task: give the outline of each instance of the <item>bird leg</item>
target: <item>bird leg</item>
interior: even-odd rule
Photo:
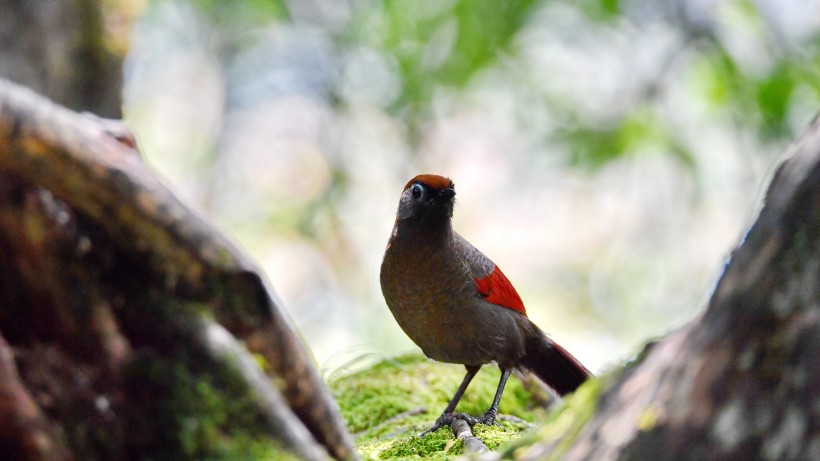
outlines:
[[[506,382],[511,372],[510,370],[502,370],[502,374],[492,403],[489,409],[480,417],[475,417],[461,413],[449,413],[445,409],[445,413],[436,421],[437,426],[442,419],[445,425],[449,425],[453,419],[463,419],[471,426],[480,423],[487,426],[495,424],[495,420],[498,414],[498,406],[504,390]]]
[[[498,406],[504,390],[506,382],[511,373],[511,370],[502,370],[502,373],[493,402],[489,409],[486,411],[482,417],[478,418],[478,421],[485,425],[491,425],[494,423],[498,413]]]
[[[456,392],[441,415],[432,426],[421,434],[421,436],[434,432],[442,427],[449,426],[454,418],[458,418],[465,419],[470,425],[474,425],[474,422],[470,422],[468,418],[473,417],[459,413],[454,413],[455,408],[472,380],[481,367],[480,366],[466,366],[467,372]]]
[[[486,425],[493,425],[498,414],[498,408],[507,380],[511,374],[511,370],[502,370],[502,374],[492,403],[489,409],[480,417],[476,417],[462,413],[455,413],[454,411],[458,402],[469,384],[481,366],[477,367],[467,367],[467,373],[456,393],[442,414],[436,421],[434,425],[421,434],[422,436],[435,431],[442,427],[450,425],[454,419],[461,419],[467,422],[471,426],[480,423]]]

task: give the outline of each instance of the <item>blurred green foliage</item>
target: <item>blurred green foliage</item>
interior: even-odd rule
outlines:
[[[438,1],[392,0],[373,8],[374,2],[358,8],[344,35],[348,44],[364,44],[380,48],[394,57],[398,63],[403,86],[401,96],[392,107],[394,112],[419,110],[429,103],[436,88],[442,86],[460,87],[467,83],[476,72],[502,58],[504,51],[532,12],[535,1],[498,2],[493,0],[457,1]],[[380,33],[372,34],[372,25],[378,25]]]
[[[734,0],[712,10],[726,9],[727,24],[720,24],[721,17],[694,20],[692,12],[674,2],[658,2],[652,5],[614,0],[589,0],[575,3],[550,0],[509,2],[482,0],[417,1],[407,0],[344,2],[347,20],[321,21],[299,6],[293,15],[294,2],[263,0],[240,0],[229,2],[210,0],[190,0],[225,33],[220,39],[232,50],[250,28],[272,22],[309,23],[322,29],[340,49],[365,46],[375,49],[395,61],[402,88],[387,110],[393,115],[402,117],[408,124],[409,132],[413,134],[429,115],[436,90],[462,88],[484,69],[503,64],[515,51],[511,46],[542,6],[559,3],[576,9],[590,21],[589,28],[621,27],[626,24],[639,28],[648,16],[665,22],[683,36],[685,52],[695,54],[687,70],[699,91],[695,95],[717,111],[726,111],[739,126],[748,127],[765,140],[791,139],[795,134],[789,118],[796,88],[805,87],[816,97],[820,92],[820,36],[817,31],[786,42],[753,0]],[[664,86],[662,69],[657,80],[646,82],[647,88],[605,123],[565,107],[553,107],[566,113],[561,128],[553,134],[553,140],[565,144],[572,154],[568,158],[571,164],[584,167],[595,167],[634,152],[649,142],[690,164],[693,157],[661,111],[651,109],[653,94]],[[738,27],[755,36],[766,47],[758,51],[769,61],[765,66],[752,68],[739,61],[726,45],[724,27]],[[328,92],[342,101],[330,82]],[[543,95],[546,105],[558,103]],[[316,2],[312,8],[321,9],[324,2]]]
[[[465,195],[455,223],[464,236],[483,238],[482,250],[518,271],[515,282],[530,310],[542,313],[546,329],[572,337],[585,331],[586,354],[601,365],[695,314],[730,247],[741,233],[769,167],[820,108],[820,23],[814,19],[820,0],[729,0],[721,2],[610,0],[529,0],[514,2],[483,0],[233,0],[152,0],[134,35],[126,109],[150,162],[260,258],[321,362],[342,350],[409,346],[384,305],[376,278],[398,187],[415,174],[428,170],[452,176]]]
[[[569,160],[573,166],[585,168],[595,168],[644,146],[649,146],[665,151],[679,159],[681,163],[691,169],[694,165],[694,160],[691,154],[675,137],[657,116],[653,114],[651,108],[643,106],[615,121],[612,126],[591,127],[581,125],[561,131],[556,138],[571,146]]]
[[[191,0],[191,3],[213,21],[223,27],[241,28],[245,30],[249,27],[261,26],[274,21],[281,21],[290,19],[286,2],[274,0],[233,0],[229,1],[217,0]],[[154,4],[161,3],[166,0],[152,0]]]

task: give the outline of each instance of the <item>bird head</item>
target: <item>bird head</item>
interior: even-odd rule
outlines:
[[[429,174],[423,174],[415,177],[406,184],[402,193],[397,213],[397,221],[403,221],[407,220],[420,222],[439,219],[448,220],[453,214],[455,191],[453,182],[448,178],[441,176]]]

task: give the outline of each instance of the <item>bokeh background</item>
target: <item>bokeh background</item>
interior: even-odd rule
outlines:
[[[334,0],[122,0],[116,8],[133,18],[125,78],[125,118],[135,131],[147,160],[187,200],[236,238],[261,264],[326,374],[342,372],[415,347],[395,324],[381,296],[378,278],[380,262],[402,186],[413,175],[427,171],[452,177],[458,192],[454,223],[458,231],[496,261],[515,284],[534,320],[596,372],[631,356],[646,342],[699,314],[730,252],[754,217],[765,185],[780,155],[817,112],[820,89],[820,2],[812,0],[664,0],[660,1]]]

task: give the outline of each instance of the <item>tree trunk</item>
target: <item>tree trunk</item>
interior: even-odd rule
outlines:
[[[781,164],[771,182],[761,213],[731,257],[702,317],[648,347],[639,360],[608,378],[588,421],[578,422],[557,437],[554,431],[541,433],[539,441],[506,455],[517,459],[612,460],[754,460],[801,460],[820,459],[820,252],[820,121],[816,120],[808,131],[796,144],[792,155]]]
[[[8,343],[0,342],[0,353],[15,357],[17,367],[7,360],[0,369],[14,399],[0,400],[0,412],[18,416],[0,436],[0,453],[11,453],[13,459],[68,459],[39,451],[29,457],[26,439],[45,440],[47,448],[80,459],[143,458],[162,453],[175,459],[195,458],[248,448],[220,445],[216,440],[253,441],[276,440],[287,449],[306,459],[321,459],[314,437],[339,459],[355,456],[334,402],[313,367],[307,352],[251,262],[217,231],[183,205],[143,164],[136,150],[111,135],[111,122],[71,113],[7,81],[0,82],[0,255],[5,265],[0,282],[0,333]],[[246,346],[264,359],[275,382],[281,382],[284,399],[256,363],[222,326],[246,340]]]
[[[0,75],[25,85],[59,103],[77,111],[88,111],[107,118],[121,118],[122,62],[125,47],[116,45],[127,42],[127,28],[105,30],[105,24],[118,24],[117,17],[122,17],[121,12],[109,11],[108,22],[104,19],[105,10],[100,0],[55,1],[51,0],[0,0]]]
[[[306,459],[324,459],[324,450],[341,459],[356,457],[336,407],[303,345],[254,264],[202,218],[187,208],[143,165],[129,131],[118,123],[71,112],[0,78],[0,307],[0,459],[191,459],[258,456],[281,449]],[[71,108],[119,118],[122,56],[108,50],[120,39],[104,29],[103,6],[99,0],[80,0],[71,2],[0,0],[0,74],[25,84]]]

